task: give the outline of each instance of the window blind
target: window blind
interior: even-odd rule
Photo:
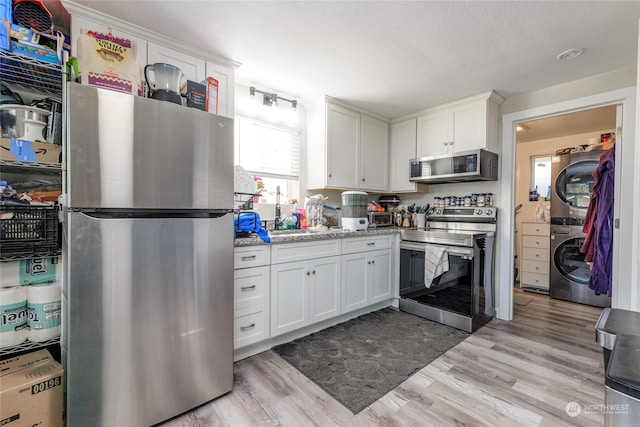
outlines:
[[[281,177],[297,178],[299,174],[300,136],[298,132],[275,125],[244,117],[238,116],[238,162],[247,170],[255,173]]]

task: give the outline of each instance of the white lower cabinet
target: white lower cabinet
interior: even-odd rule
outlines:
[[[342,256],[342,299],[341,312],[345,313],[390,298],[391,294],[392,276],[391,249],[371,252],[350,254]]]
[[[392,236],[376,236],[378,237],[346,239],[343,241],[342,272],[342,295],[341,312],[346,313],[392,297],[393,274],[392,263]]]
[[[549,247],[550,249],[550,225],[546,223],[523,222],[522,225],[523,230],[521,267],[522,271],[520,281],[522,288],[532,288],[536,290],[548,292],[549,286],[550,258]]]
[[[340,314],[340,295],[339,291],[340,277],[340,256],[327,257],[272,265],[271,270],[271,337],[276,336]]]
[[[234,250],[235,263],[234,278],[234,350],[269,338],[269,315],[270,311],[269,298],[270,279],[269,250],[268,246],[258,246],[254,247],[239,247]]]

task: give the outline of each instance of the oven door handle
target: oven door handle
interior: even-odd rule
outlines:
[[[420,251],[424,252],[426,247],[429,246],[444,247],[447,253],[456,256],[460,256],[470,260],[473,259],[474,253],[473,248],[469,248],[453,246],[435,245],[428,244],[424,243],[418,243],[414,242],[402,241],[400,244],[400,249],[406,249],[411,250]]]

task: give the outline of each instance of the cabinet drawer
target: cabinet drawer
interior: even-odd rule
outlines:
[[[523,272],[521,279],[521,285],[528,285],[540,287],[544,287],[548,288],[549,284],[549,274],[539,274],[527,272]]]
[[[549,262],[550,256],[549,249],[543,248],[539,248],[523,247],[522,254],[522,260],[542,261]]]
[[[234,272],[234,309],[244,308],[250,305],[262,304],[270,299],[268,295],[269,275],[269,266],[258,267],[236,270]]]
[[[236,349],[269,338],[268,328],[269,322],[268,315],[268,311],[261,310],[256,312],[240,316],[236,316],[234,319],[234,349]]]
[[[523,223],[523,235],[529,235],[550,236],[550,224],[546,223]]]
[[[259,246],[234,247],[234,269],[261,266],[270,264],[270,251],[269,246],[265,245]]]
[[[540,248],[549,249],[550,245],[550,236],[535,236],[523,235],[523,247],[528,248]]]
[[[387,249],[391,248],[393,235],[381,235],[381,236],[350,238],[346,238],[342,239],[342,253],[344,254],[373,251],[374,250]]]
[[[331,239],[329,240],[314,240],[291,243],[272,245],[271,252],[271,256],[272,264],[305,260],[316,258],[340,255],[340,239]]]
[[[549,265],[550,265],[548,261],[542,261],[522,260],[522,268],[523,272],[527,272],[539,274],[549,274]]]

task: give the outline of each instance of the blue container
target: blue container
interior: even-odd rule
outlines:
[[[4,20],[7,24],[5,25],[5,23],[0,21],[0,49],[6,51],[10,50],[9,47],[9,28],[7,28],[7,25],[10,26],[12,22],[12,0],[0,0],[0,20]]]

